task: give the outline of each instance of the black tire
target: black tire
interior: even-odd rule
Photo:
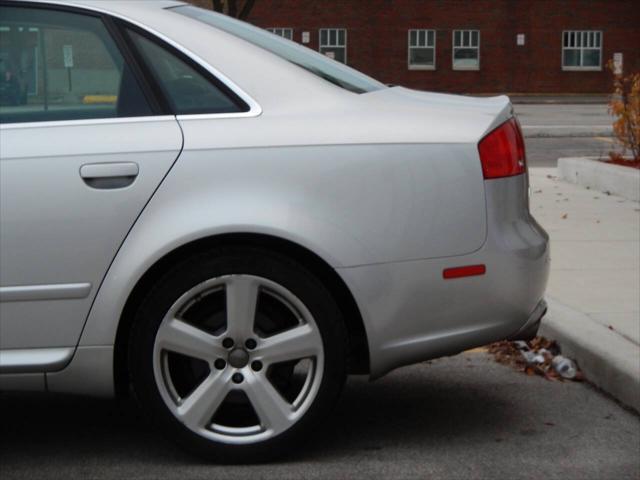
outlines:
[[[206,253],[193,256],[170,269],[149,292],[136,314],[129,344],[129,367],[134,394],[141,408],[150,421],[170,438],[189,451],[217,463],[252,463],[269,461],[284,455],[291,456],[312,433],[314,426],[330,413],[343,387],[346,375],[346,331],[338,306],[324,285],[302,265],[280,254],[253,247],[221,247]],[[282,286],[294,294],[312,314],[321,336],[324,356],[324,371],[315,397],[302,417],[285,431],[266,440],[248,444],[227,444],[209,439],[190,429],[173,414],[161,396],[153,371],[153,356],[156,334],[164,317],[176,300],[195,286],[210,279],[232,274],[244,274],[265,278]]]

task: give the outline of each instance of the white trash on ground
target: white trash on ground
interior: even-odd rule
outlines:
[[[512,365],[530,375],[540,375],[549,380],[583,380],[582,374],[574,361],[561,355],[560,349],[555,342],[542,337],[536,337],[530,341],[502,341],[489,345],[488,349],[494,356],[498,362]]]
[[[564,378],[569,379],[574,379],[577,373],[577,368],[575,364],[572,360],[561,355],[555,356],[552,361],[552,366],[556,372]]]

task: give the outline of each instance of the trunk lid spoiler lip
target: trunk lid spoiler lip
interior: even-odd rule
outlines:
[[[455,112],[465,117],[472,115],[477,122],[481,123],[475,131],[479,133],[477,137],[478,142],[488,133],[515,115],[509,96],[504,95],[485,97],[480,97],[415,90],[399,86],[389,88],[367,93],[360,96],[382,103],[393,102],[398,106],[403,104],[409,109],[424,109],[432,116],[437,117],[440,112]]]

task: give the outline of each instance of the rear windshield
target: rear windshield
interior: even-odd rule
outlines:
[[[192,6],[180,6],[169,9],[175,12],[197,20],[229,33],[266,50],[344,89],[357,93],[365,93],[380,90],[386,88],[384,84],[341,63],[335,61],[308,48],[249,24],[215,12]]]

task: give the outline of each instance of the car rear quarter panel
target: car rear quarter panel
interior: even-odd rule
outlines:
[[[287,239],[313,251],[334,268],[467,254],[479,249],[486,239],[486,218],[483,180],[475,146],[463,144],[355,145],[272,147],[232,149],[190,149],[186,143],[185,150],[135,225],[110,268],[93,308],[80,345],[113,344],[117,323],[113,313],[120,312],[137,280],[158,260],[176,248],[195,240],[226,233],[259,233]],[[190,135],[189,127],[183,124],[186,140]]]
[[[543,297],[549,273],[550,260],[547,234],[530,215],[527,202],[528,181],[525,175],[485,181],[487,205],[488,231],[487,240],[481,249],[468,255],[372,265],[338,269],[338,273],[352,289],[366,323],[370,352],[372,377],[377,377],[396,367],[446,355],[454,354],[466,349],[510,337],[522,328]],[[447,280],[443,278],[443,269],[476,264],[486,265],[486,275]]]

